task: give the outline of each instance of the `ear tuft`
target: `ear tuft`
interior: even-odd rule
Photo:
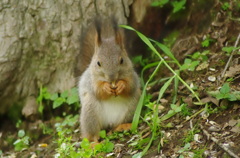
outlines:
[[[94,39],[95,39],[95,47],[99,47],[100,46],[102,42],[101,39],[101,35],[97,32]]]
[[[124,49],[124,45],[123,32],[119,30],[118,29],[115,33],[115,40],[118,45],[123,49]]]

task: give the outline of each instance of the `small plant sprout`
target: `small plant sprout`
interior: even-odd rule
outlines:
[[[29,147],[29,143],[30,139],[29,137],[25,135],[25,131],[23,130],[19,130],[18,133],[18,138],[14,143],[13,142],[14,148],[16,151],[20,151]]]

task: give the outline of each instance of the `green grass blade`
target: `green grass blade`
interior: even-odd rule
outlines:
[[[170,50],[169,48],[162,44],[154,40],[150,39],[150,41],[153,41],[164,53],[172,59],[173,59],[174,62],[180,67],[181,67],[180,63],[178,61],[174,56]]]
[[[144,100],[146,93],[146,91],[148,84],[153,78],[156,74],[158,70],[159,69],[162,62],[159,62],[159,63],[152,74],[150,76],[143,89],[143,91],[137,106],[133,119],[132,125],[132,129],[130,130],[134,131],[138,130],[137,129],[138,124],[141,112],[143,106]]]
[[[135,31],[140,38],[144,41],[147,46],[148,44],[148,46],[161,60],[161,62],[162,60],[164,64],[175,76],[176,74],[176,76],[191,92],[196,98],[199,102],[201,102],[199,97],[198,96],[186,82],[172,69],[162,57],[159,53],[154,47],[148,38],[141,33],[129,26],[123,25],[121,25],[121,27],[131,30]],[[166,54],[169,53],[169,52],[166,53],[166,52],[164,53]],[[163,51],[167,51],[165,49]]]
[[[166,90],[169,86],[172,81],[175,77],[175,75],[172,77],[166,82],[164,84],[161,88],[159,92],[159,94],[157,102],[158,104],[159,102]]]
[[[173,95],[173,99],[172,103],[175,104],[177,100],[177,95],[179,83],[179,80],[176,76],[174,79],[174,84]],[[176,72],[176,75],[177,73],[179,77],[180,75],[180,71],[178,70],[174,71]]]
[[[138,123],[139,123],[139,119],[141,112],[144,101],[144,100],[146,93],[146,88],[144,87],[142,94],[140,98],[135,112],[134,115],[133,119],[132,124],[131,130],[134,131],[138,130],[137,129]]]
[[[144,85],[144,82],[143,75],[145,71],[146,70],[153,67],[157,66],[159,64],[159,60],[158,62],[151,63],[146,65],[147,66],[144,66],[141,72],[141,84]]]
[[[158,124],[158,106],[156,106],[155,109],[154,113],[153,122],[152,135],[150,141],[149,140],[148,144],[144,149],[142,153],[142,156],[147,152],[151,145],[154,138],[155,138]],[[173,77],[172,77],[166,82],[165,83],[161,88],[159,92],[159,96],[157,102],[159,102],[161,98],[162,97],[166,90],[169,86],[172,81],[175,77],[174,75]]]
[[[200,103],[200,100],[198,96],[191,88],[180,76],[180,71],[176,71],[172,69],[156,49],[153,45],[152,42],[158,46],[164,53],[172,59],[174,63],[176,63],[180,68],[181,66],[177,60],[168,48],[164,45],[147,37],[133,28],[129,26],[123,25],[120,26],[123,27],[123,28],[134,31],[149,48],[159,57],[160,61],[159,61],[157,66],[154,71],[150,76],[143,89],[143,91],[137,106],[136,112],[135,112],[132,124],[132,131],[136,131],[138,125],[141,112],[146,94],[146,90],[149,83],[153,78],[156,74],[162,63],[175,75],[169,79],[168,80],[162,87],[159,92],[159,94],[157,102],[161,101],[160,100],[171,83],[174,78],[174,90],[175,90],[174,94],[176,97],[177,93],[177,90],[179,82],[179,81],[183,83],[196,98]],[[171,109],[168,114],[164,115],[160,120],[158,117],[158,106],[156,106],[154,110],[154,115],[152,120],[153,124],[151,128],[152,130],[152,136],[148,144],[141,153],[141,157],[142,156],[147,152],[151,145],[156,135],[156,133],[158,126],[159,121],[162,121],[167,119],[173,116],[178,112]],[[149,68],[153,67],[158,63],[152,63],[148,65],[143,69],[141,74],[142,82],[143,84],[143,74],[145,70]],[[176,102],[176,98],[172,102]]]
[[[163,60],[158,52],[147,37],[138,31],[133,28],[129,26],[123,25],[119,25],[122,27],[126,29],[132,30],[133,31],[137,33],[137,34],[149,48],[160,58],[162,59],[160,60]]]

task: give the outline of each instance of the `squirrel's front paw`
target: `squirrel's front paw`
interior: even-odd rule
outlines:
[[[105,82],[103,86],[103,88],[104,92],[105,92],[110,95],[115,94],[115,90],[111,88],[111,85],[107,82]]]
[[[121,80],[119,82],[118,80],[116,87],[117,87],[115,91],[116,95],[120,95],[126,87],[126,85],[125,81]]]

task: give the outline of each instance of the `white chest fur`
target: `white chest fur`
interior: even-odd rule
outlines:
[[[125,98],[119,97],[119,96],[117,97],[113,97],[107,100],[101,102],[102,120],[101,121],[104,128],[110,127],[114,127],[122,123],[124,119],[126,114],[127,114],[129,106],[128,107],[129,101],[129,100]]]

